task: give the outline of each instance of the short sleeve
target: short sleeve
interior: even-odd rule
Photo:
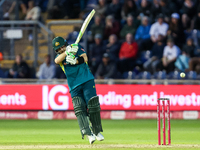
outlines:
[[[154,32],[155,24],[153,24],[150,29],[149,33],[152,37],[154,34]]]
[[[168,25],[169,24],[164,24],[163,30],[162,31],[162,35],[166,36],[167,35]]]
[[[54,57],[56,58],[60,55],[58,54]]]
[[[177,50],[175,51],[177,52],[176,56],[179,56],[181,52],[180,48],[177,46],[176,47]]]
[[[167,57],[167,46],[165,46],[163,54],[163,57]]]

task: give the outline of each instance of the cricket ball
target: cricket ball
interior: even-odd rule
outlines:
[[[180,73],[180,77],[183,78],[185,77],[185,73],[181,72],[183,73]]]

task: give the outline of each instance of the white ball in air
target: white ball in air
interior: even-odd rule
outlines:
[[[185,77],[185,73],[181,72],[183,73],[180,73],[180,77],[183,78]]]

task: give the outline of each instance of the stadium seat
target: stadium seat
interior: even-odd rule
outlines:
[[[169,73],[167,78],[170,79],[184,79],[180,77],[180,73],[182,73],[178,71],[174,71]]]
[[[15,60],[2,60],[0,63],[1,67],[4,68],[12,68],[13,64],[14,64]]]
[[[151,73],[149,72],[145,71],[138,74],[138,79],[151,79]]]
[[[143,65],[145,61],[146,62],[150,57],[151,53],[148,49],[147,51],[143,51],[138,54],[138,57],[135,62],[135,66],[137,66],[141,69],[143,69]]]
[[[197,75],[196,79],[199,80],[200,80],[200,74],[197,74]]]
[[[150,57],[151,53],[152,52],[148,50],[146,51],[142,51],[140,54],[139,60],[143,62],[142,63],[146,62]]]
[[[186,74],[187,79],[193,80],[197,79],[197,73],[195,71],[191,71]]]
[[[1,68],[0,69],[0,78],[5,78],[5,74]]]
[[[135,72],[131,71],[126,71],[128,72],[124,72],[122,75],[123,79],[135,79],[136,76]]]
[[[156,79],[166,79],[167,75],[166,76],[166,71],[158,71],[160,72],[156,72],[153,77]]]
[[[34,67],[30,67],[30,78],[36,78],[36,68]]]
[[[56,35],[54,36],[60,36],[65,38],[66,37],[67,37],[70,32],[73,32],[74,28],[74,26],[72,25],[53,25],[50,27],[51,31]]]

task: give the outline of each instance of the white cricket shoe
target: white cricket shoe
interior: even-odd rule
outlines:
[[[91,145],[92,144],[94,143],[96,139],[94,135],[93,134],[91,135],[87,135],[87,136]]]
[[[99,132],[96,136],[95,134],[96,139],[99,141],[103,141],[104,140],[104,136]]]

